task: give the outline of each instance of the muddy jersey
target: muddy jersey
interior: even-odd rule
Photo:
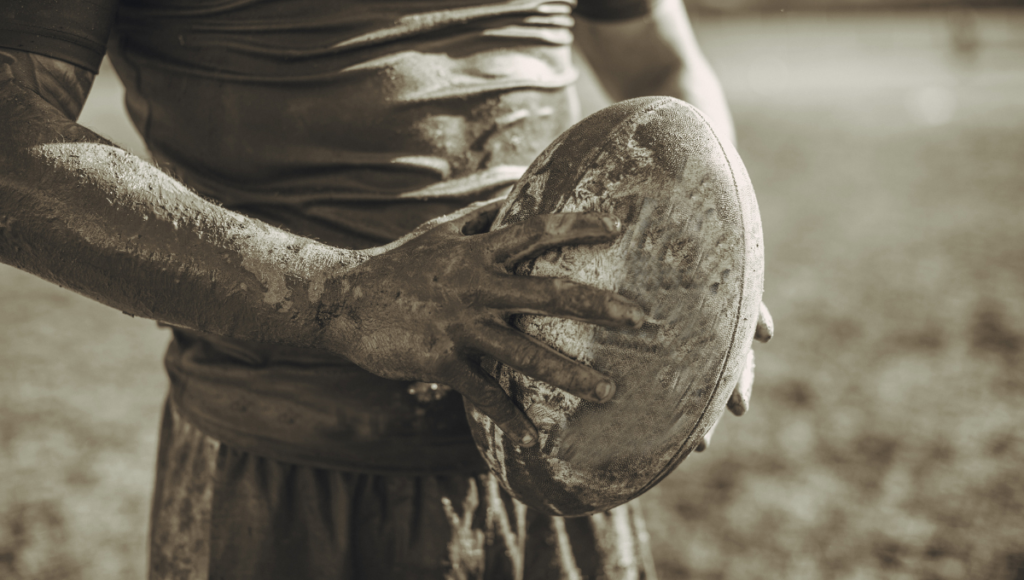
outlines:
[[[632,18],[648,11],[644,0],[537,0],[11,0],[0,6],[0,46],[43,53],[96,71],[106,45],[126,88],[128,110],[157,163],[204,196],[235,210],[337,246],[365,249],[392,241],[427,220],[501,193],[514,183],[538,153],[577,119],[571,48],[574,11],[596,19]],[[172,379],[172,396],[183,415],[206,432],[231,445],[287,460],[372,471],[445,471],[482,469],[455,394],[423,402],[407,393],[409,384],[378,378],[342,359],[178,331],[166,360]]]
[[[562,1],[523,0],[486,4],[464,1],[426,2],[422,0],[326,2],[319,0],[209,2],[196,0],[124,0],[119,9],[111,55],[127,87],[129,110],[157,161],[188,184],[225,205],[331,243],[353,248],[380,245],[401,236],[423,221],[492,195],[515,181],[529,163],[576,116],[569,87],[575,78],[570,56],[572,6]]]

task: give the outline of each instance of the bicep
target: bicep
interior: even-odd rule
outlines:
[[[109,34],[113,26],[118,0],[33,0],[17,2],[0,2],[0,84],[0,91],[11,92],[12,84],[38,95],[69,119],[76,121],[105,52]]]
[[[12,49],[0,49],[0,95],[9,83],[37,94],[71,120],[77,120],[93,83],[94,73],[80,66],[44,55]]]
[[[592,65],[600,80],[614,98],[621,99],[656,93],[667,79],[686,70],[708,66],[698,45],[685,9],[681,0],[654,0],[648,14],[621,20],[596,20],[583,16],[577,18],[575,32],[577,44]]]

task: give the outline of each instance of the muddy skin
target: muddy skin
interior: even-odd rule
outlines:
[[[34,94],[9,86],[2,106],[12,138],[3,144],[0,210],[7,224],[0,251],[2,260],[130,314],[198,330],[258,340],[313,346],[312,305],[320,302],[324,281],[335,270],[363,262],[366,257],[297,237],[206,202],[152,166],[107,143],[52,111]]]
[[[328,283],[331,293],[339,295],[348,310],[332,323],[330,333],[362,337],[346,354],[356,363],[386,377],[400,379],[411,376],[455,388],[496,421],[503,431],[528,447],[536,437],[534,427],[481,367],[481,358],[488,357],[596,403],[610,399],[615,385],[604,375],[561,354],[512,328],[507,321],[512,315],[528,313],[578,320],[614,328],[637,327],[644,321],[644,313],[630,301],[612,293],[560,279],[513,276],[514,265],[561,245],[607,242],[619,235],[620,223],[604,214],[568,214],[538,217],[503,231],[465,236],[463,232],[467,225],[490,222],[501,201],[480,205],[432,223],[382,251],[343,278]],[[408,314],[402,318],[388,315],[399,308]],[[449,257],[443,262],[436,260],[437,254]]]
[[[427,224],[391,245],[366,251],[344,250],[294,235],[205,201],[159,170],[73,122],[92,78],[59,61],[7,50],[0,61],[0,168],[0,260],[125,312],[185,328],[241,339],[318,349],[346,357],[377,375],[405,380],[443,383],[459,390],[520,444],[530,445],[537,439],[534,427],[479,364],[487,356],[593,402],[610,398],[615,389],[606,376],[567,358],[508,325],[509,317],[520,313],[558,316],[614,328],[638,327],[645,315],[633,302],[611,292],[561,280],[515,277],[510,272],[519,262],[565,244],[608,243],[621,233],[618,222],[606,213],[541,216],[500,232],[485,233],[500,203],[476,206]]]
[[[0,82],[5,82],[9,80],[38,95],[56,108],[68,119],[78,119],[95,76],[91,71],[36,54],[7,50],[0,50]]]

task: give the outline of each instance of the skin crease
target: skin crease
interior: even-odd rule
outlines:
[[[499,204],[478,205],[429,223],[390,245],[365,251],[343,250],[283,231],[207,202],[167,175],[75,123],[94,76],[73,65],[39,55],[9,50],[0,52],[0,156],[0,260],[123,311],[177,326],[231,337],[319,349],[344,356],[371,372],[394,379],[443,383],[460,391],[524,447],[537,439],[533,425],[480,366],[481,357],[495,358],[529,375],[593,401],[606,401],[614,395],[614,384],[591,368],[570,360],[507,325],[510,314],[525,313],[566,317],[611,327],[639,326],[645,315],[635,304],[617,295],[564,281],[511,276],[515,263],[561,245],[608,242],[620,232],[615,219],[597,213],[542,216],[498,232],[484,233]],[[706,101],[709,114],[731,131],[731,120],[715,79],[708,95],[693,83],[708,81],[697,60],[672,57],[697,45],[664,40],[676,34],[650,15],[624,23],[578,22],[581,45],[592,61],[600,57],[595,49],[624,35],[635,37],[629,67],[613,62],[597,70],[613,95],[624,98],[638,91]]]

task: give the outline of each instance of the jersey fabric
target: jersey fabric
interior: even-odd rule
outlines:
[[[75,2],[64,0],[6,0],[0,4],[0,47],[20,50],[41,54],[63,60],[96,73],[106,50],[107,41],[117,6],[116,1],[85,1]]]
[[[645,0],[586,0],[577,8],[571,0],[167,0],[16,0],[3,3],[0,46],[39,51],[95,70],[110,30],[110,55],[126,87],[128,108],[156,163],[201,194],[232,209],[336,246],[364,249],[390,242],[427,220],[506,192],[538,153],[577,119],[571,51],[573,8],[591,18],[628,18],[646,12]],[[424,404],[407,393],[408,384],[379,378],[342,359],[301,350],[269,347],[179,330],[166,358],[174,400],[182,413],[206,432],[233,446],[282,460],[375,473],[474,473],[485,469],[469,433],[457,394]]]
[[[128,110],[157,163],[207,198],[291,231],[343,247],[366,248],[390,242],[423,222],[477,201],[501,195],[552,140],[578,118],[571,53],[573,0],[74,0],[8,0],[0,5],[0,46],[45,54],[96,71],[105,45],[126,87]],[[652,578],[653,572],[635,506],[576,520],[549,517],[525,508],[495,486],[472,440],[458,393],[426,398],[411,395],[408,383],[384,380],[343,359],[318,353],[176,330],[165,360],[172,386],[163,426],[152,517],[150,569],[152,578],[599,578]],[[576,12],[597,19],[632,18],[648,11],[642,0],[582,0]]]
[[[202,194],[227,207],[321,241],[348,248],[367,248],[393,241],[425,221],[506,191],[545,146],[576,118],[571,57],[571,4],[538,0],[424,2],[420,0],[326,2],[321,0],[247,0],[215,3],[199,0],[122,0],[110,52],[127,88],[129,110],[157,163]],[[325,360],[311,352],[271,348],[180,331],[165,361],[172,377],[172,395],[184,417],[231,446],[284,460],[369,473],[480,473],[485,469],[471,437],[457,393],[425,404],[407,394],[408,384],[379,378],[342,359]],[[283,413],[281,401],[294,402]]]

